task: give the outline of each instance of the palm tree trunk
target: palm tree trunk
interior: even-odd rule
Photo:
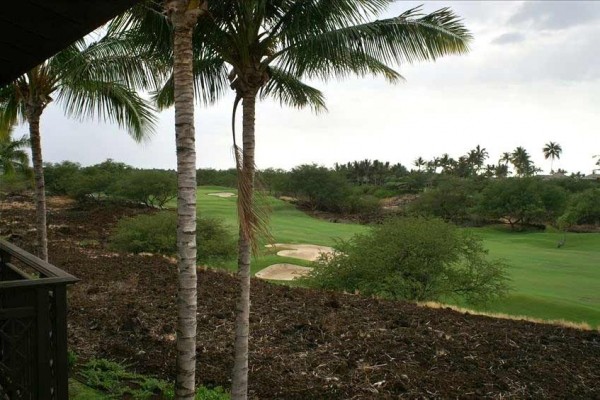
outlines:
[[[178,186],[177,210],[178,216],[177,239],[178,261],[177,332],[177,346],[175,399],[193,400],[195,396],[197,315],[196,228],[196,163],[194,117],[194,100],[192,36],[194,27],[198,17],[198,10],[190,9],[189,1],[167,1],[167,8],[174,26],[174,62],[173,66],[174,88]]]
[[[48,261],[48,246],[47,233],[46,210],[45,185],[41,144],[40,127],[40,119],[42,112],[42,107],[36,105],[28,106],[27,115],[29,126],[32,155],[32,161],[34,172],[35,191],[36,203],[36,222],[38,253],[39,257],[45,261]]]
[[[237,303],[236,312],[234,363],[232,389],[232,400],[247,400],[248,386],[248,347],[250,303],[250,272],[252,241],[250,230],[249,218],[252,218],[252,211],[255,169],[254,159],[255,147],[255,115],[256,93],[251,93],[243,97],[243,161],[242,173],[238,185],[239,219],[240,229],[238,267],[238,275],[240,286],[240,296]]]

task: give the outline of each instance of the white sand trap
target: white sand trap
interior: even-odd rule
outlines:
[[[296,258],[309,261],[316,261],[319,257],[321,253],[333,253],[334,249],[330,247],[324,246],[315,245],[307,244],[275,244],[274,247],[280,247],[285,249],[278,251],[277,255],[281,256],[286,257]],[[266,247],[272,247],[274,246],[268,245]]]
[[[209,196],[214,196],[224,198],[235,197],[236,195],[235,193],[227,192],[217,192],[215,193],[208,193]]]
[[[290,281],[295,279],[299,277],[307,275],[313,269],[309,267],[305,267],[297,265],[285,263],[275,264],[263,269],[255,274],[256,277],[262,279],[275,280]]]

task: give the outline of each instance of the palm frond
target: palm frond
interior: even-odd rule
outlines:
[[[287,73],[273,66],[269,71],[270,78],[266,85],[262,87],[259,94],[261,99],[271,97],[280,102],[280,104],[290,106],[296,108],[302,108],[308,106],[316,113],[322,112],[327,110],[323,93],[317,89],[310,86],[304,83],[294,76]]]
[[[228,87],[227,69],[223,60],[217,57],[204,57],[200,58],[195,58],[193,67],[195,96],[203,105],[210,105],[216,103],[225,93]],[[160,110],[171,107],[174,103],[174,89],[173,76],[171,75],[165,82],[161,88],[153,92],[152,99]]]
[[[134,91],[123,84],[115,82],[84,80],[76,84],[63,85],[58,89],[57,101],[63,105],[67,116],[79,119],[87,117],[97,118],[106,121],[116,122],[121,128],[126,128],[133,139],[139,142],[147,139],[154,129],[156,119],[153,112],[153,108]]]
[[[14,126],[23,122],[26,118],[26,114],[25,105],[19,91],[17,83],[12,83],[1,88],[0,89],[0,136],[10,136],[10,132]]]
[[[349,61],[350,55],[356,56],[361,53],[365,60],[377,61],[382,64],[395,63],[399,64],[436,59],[442,56],[452,54],[461,54],[467,52],[471,35],[458,18],[450,9],[442,9],[428,15],[420,15],[420,8],[415,8],[408,11],[397,17],[346,27],[312,36],[293,43],[272,55],[271,59],[279,58],[278,65],[288,72],[298,76],[316,77],[326,79],[332,76],[343,77],[352,72],[354,64]]]

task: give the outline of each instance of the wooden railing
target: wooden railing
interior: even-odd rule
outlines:
[[[0,239],[0,400],[12,399],[64,400],[68,398],[67,329],[67,307],[66,286],[77,281],[75,277],[38,258],[10,243]]]

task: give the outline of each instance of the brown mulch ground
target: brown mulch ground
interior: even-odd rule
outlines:
[[[253,279],[251,326],[250,387],[252,397],[264,399],[478,398],[600,398],[600,334],[596,331],[584,331],[531,323],[460,314],[454,311],[423,308],[410,304],[280,286]],[[82,208],[58,202],[49,212],[51,262],[82,279],[70,291],[69,344],[82,357],[104,357],[128,363],[139,371],[173,379],[175,352],[174,344],[175,316],[176,266],[161,256],[122,255],[106,250],[106,240],[111,228],[120,217],[146,211],[139,209],[95,206]],[[200,383],[229,387],[233,361],[232,352],[236,280],[229,274],[206,271],[199,273],[198,350]],[[15,206],[0,208],[0,235],[12,235],[13,241],[26,248],[33,240],[34,210]]]

